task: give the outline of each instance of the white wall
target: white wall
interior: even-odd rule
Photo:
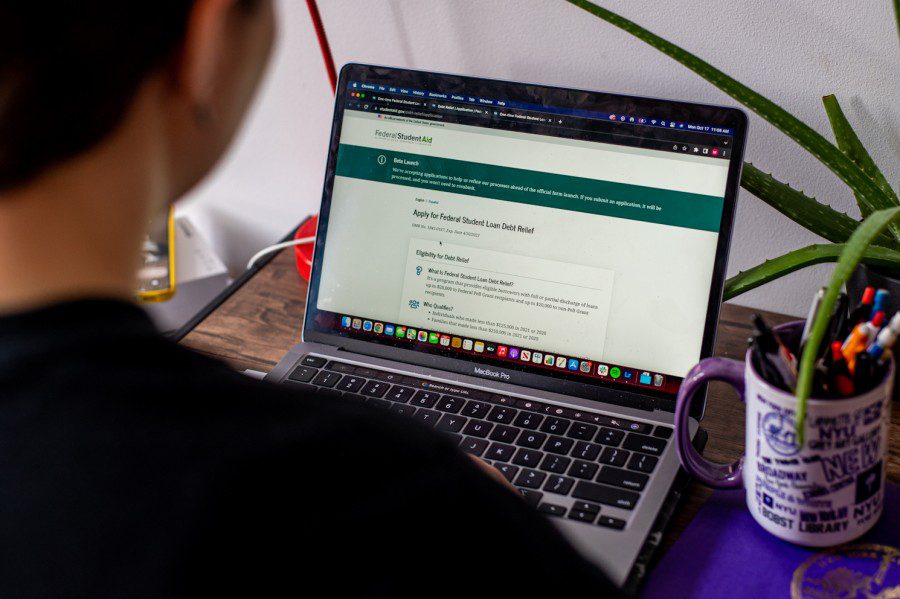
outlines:
[[[337,64],[356,61],[636,94],[727,104],[735,102],[691,72],[636,39],[561,0],[319,0]],[[638,0],[597,0],[688,49],[782,105],[830,138],[820,96],[835,92],[862,139],[892,182],[900,177],[900,52],[890,0],[797,0],[774,2],[763,0],[678,1]],[[237,272],[255,250],[283,236],[301,217],[318,210],[333,102],[304,0],[279,0],[281,27],[275,56],[258,101],[235,146],[214,175],[181,204],[230,267]],[[858,217],[853,197],[838,179],[771,126],[753,115],[747,158],[761,168],[841,210]],[[740,196],[729,274],[818,239],[744,191]],[[829,265],[805,270],[738,298],[736,303],[802,315],[814,290],[825,282]]]

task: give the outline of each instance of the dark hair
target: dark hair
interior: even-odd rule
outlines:
[[[0,1],[0,190],[14,187],[26,182],[47,168],[89,148],[109,134],[120,123],[138,88],[147,75],[165,62],[180,45],[194,0],[85,0],[47,3],[30,0]]]

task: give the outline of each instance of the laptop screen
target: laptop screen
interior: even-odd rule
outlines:
[[[725,203],[735,132],[727,123],[693,122],[687,110],[680,117],[669,108],[609,95],[599,110],[583,97],[572,99],[572,92],[508,84],[454,78],[452,89],[424,78],[417,87],[378,77],[354,78],[342,78],[336,130],[336,154],[326,184],[326,236],[318,254],[313,325],[320,330],[365,341],[475,362],[488,374],[492,366],[670,396],[701,355],[711,302],[719,301],[711,289],[726,209]]]

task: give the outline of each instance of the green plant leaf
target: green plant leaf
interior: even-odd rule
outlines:
[[[894,0],[894,6],[895,18],[898,31],[898,36],[900,36],[900,0]]]
[[[893,205],[888,207],[900,205],[900,201],[884,175],[872,158],[856,134],[843,112],[837,99],[834,95],[826,95],[822,100],[839,148],[871,178],[888,198],[892,200]]]
[[[656,35],[637,24],[607,9],[598,6],[587,0],[566,0],[570,3],[626,31],[687,67],[753,111],[789,136],[831,170],[870,205],[879,206],[885,203],[882,191],[858,166],[819,133],[773,102],[680,47]]]
[[[873,180],[883,193],[883,200],[880,204],[874,205],[870,204],[865,196],[856,194],[858,204],[864,218],[876,210],[889,208],[900,205],[897,196],[887,180],[859,139],[843,112],[838,101],[834,95],[823,96],[823,103],[839,148]],[[900,239],[900,225],[892,223],[890,227],[894,236]]]
[[[815,363],[840,291],[870,247],[871,242],[885,229],[900,216],[900,207],[875,212],[863,221],[845,245],[840,255],[816,316],[809,331],[809,335],[800,362],[796,391],[798,405],[797,410],[796,426],[798,439],[802,447],[804,439],[806,404],[811,392]]]
[[[776,258],[768,260],[756,266],[741,272],[727,280],[724,287],[723,300],[728,300],[748,291],[803,268],[817,264],[836,261],[846,247],[846,244],[817,244],[794,250]],[[864,253],[863,262],[895,271],[900,271],[900,252],[879,246],[871,246]]]
[[[792,220],[819,236],[836,243],[840,243],[847,240],[859,224],[859,221],[812,198],[767,174],[750,163],[745,162],[742,170],[741,185],[756,196]],[[882,236],[880,245],[890,245],[893,241],[889,236]]]

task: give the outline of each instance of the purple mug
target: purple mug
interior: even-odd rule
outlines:
[[[745,489],[748,508],[758,524],[777,537],[806,546],[830,546],[850,541],[862,535],[876,523],[882,511],[894,366],[892,361],[884,379],[877,387],[861,395],[840,399],[808,399],[803,445],[799,444],[795,429],[796,400],[793,395],[769,384],[752,368],[749,350],[743,362],[722,358],[707,358],[691,369],[681,386],[676,400],[675,423],[676,451],[685,470],[704,484],[719,489]],[[697,388],[714,379],[732,385],[745,404],[745,455],[732,464],[715,464],[702,457],[691,444],[689,428],[691,404]],[[803,326],[803,321],[778,326],[774,329],[789,346],[796,345]]]

